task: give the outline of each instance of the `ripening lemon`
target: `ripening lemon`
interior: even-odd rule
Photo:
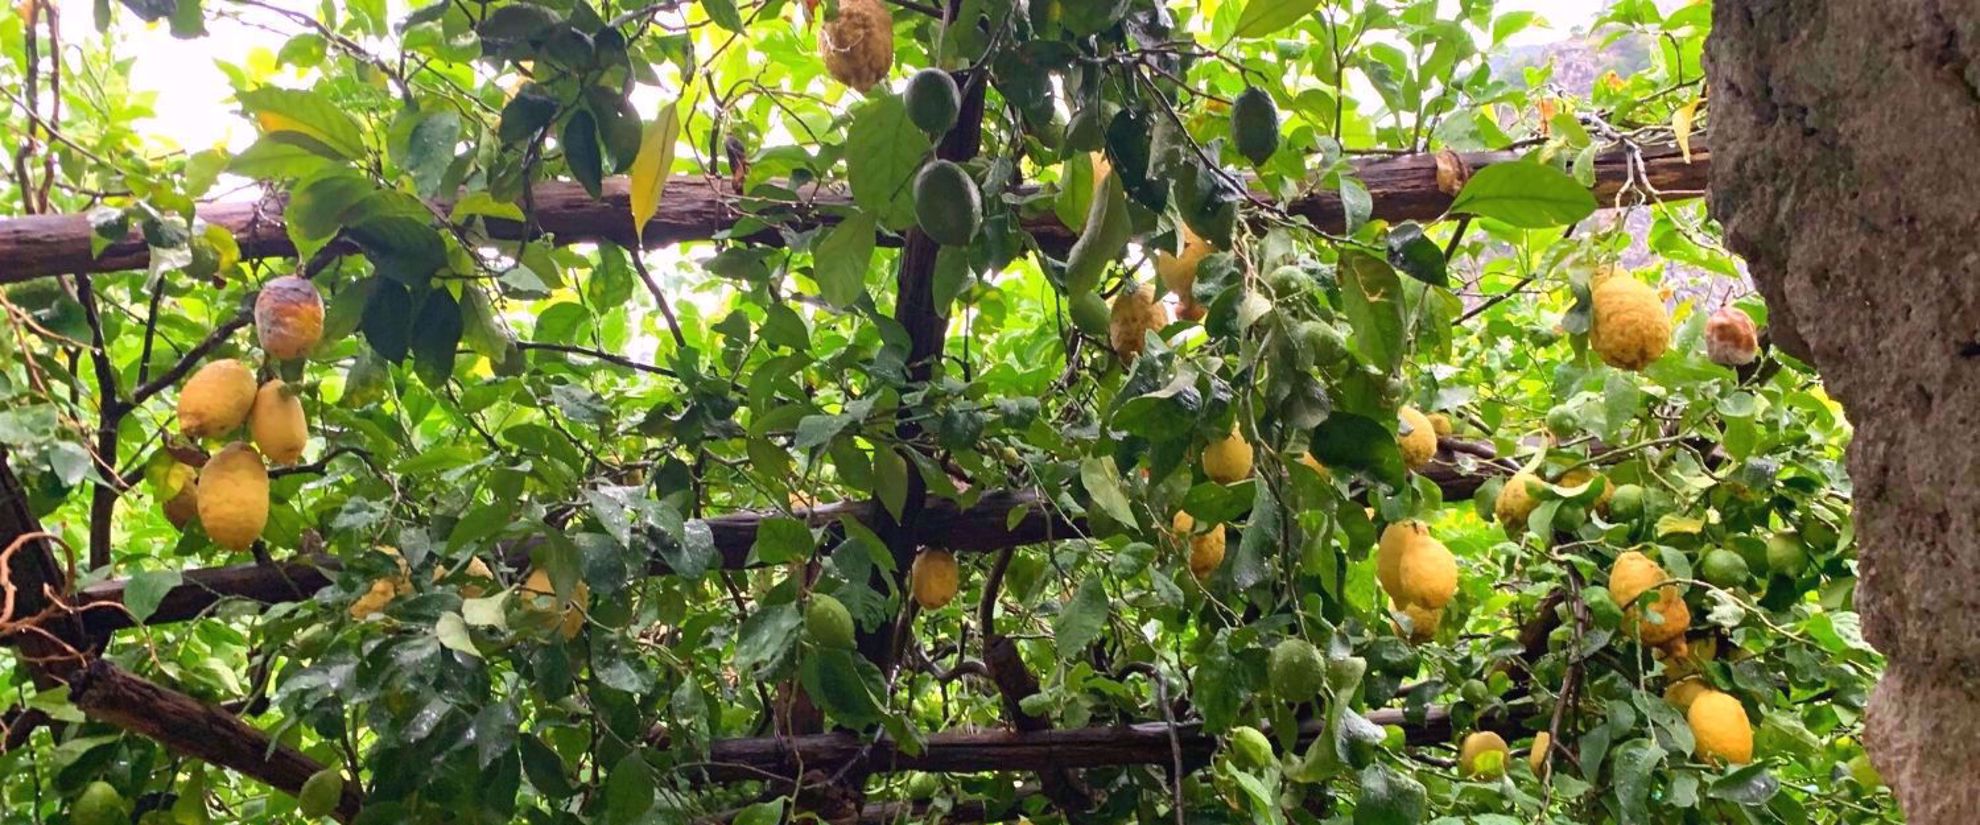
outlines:
[[[1714,690],[1705,690],[1693,699],[1687,712],[1687,719],[1694,734],[1697,755],[1703,759],[1742,764],[1752,762],[1753,732],[1744,707],[1736,697]]]
[[[954,554],[946,550],[923,550],[916,557],[910,569],[911,590],[916,601],[923,610],[933,610],[945,606],[956,597],[959,586],[959,566]]]
[[[257,393],[249,418],[249,429],[255,445],[268,460],[279,465],[292,465],[301,458],[309,438],[307,420],[298,393],[277,377],[264,383]]]
[[[1462,741],[1459,758],[1460,773],[1469,778],[1494,779],[1504,776],[1509,749],[1503,738],[1494,731],[1478,731],[1470,734]]]
[[[1207,445],[1203,450],[1202,463],[1205,474],[1214,481],[1223,484],[1230,484],[1251,476],[1253,464],[1253,447],[1234,429],[1230,434]]]
[[[560,629],[565,640],[574,639],[583,629],[585,619],[584,608],[589,598],[589,586],[580,580],[564,604]],[[542,609],[538,606],[544,599],[555,596],[555,590],[547,571],[539,568],[531,572],[520,589],[527,598],[525,604],[534,609]]]
[[[1411,469],[1415,469],[1430,461],[1437,452],[1437,436],[1432,422],[1422,413],[1411,407],[1404,407],[1399,410],[1399,417],[1404,427],[1398,430],[1398,445],[1405,463]]]
[[[1179,541],[1187,540],[1189,548],[1189,568],[1193,576],[1199,580],[1207,579],[1221,564],[1226,552],[1225,525],[1219,524],[1200,534],[1194,533],[1195,519],[1185,511],[1178,510],[1172,519],[1171,529]]]
[[[246,419],[255,400],[257,389],[253,371],[242,362],[234,359],[221,359],[206,364],[193,374],[181,388],[178,403],[178,418],[181,432],[192,438],[218,437],[239,428]]]
[[[245,551],[258,539],[267,522],[269,510],[269,477],[260,455],[245,443],[234,442],[213,456],[200,471],[197,482],[197,508],[198,516],[207,533],[217,544],[235,551]]]

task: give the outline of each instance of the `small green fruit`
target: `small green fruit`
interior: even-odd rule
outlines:
[[[1335,326],[1319,321],[1306,321],[1299,326],[1299,334],[1303,344],[1312,355],[1315,364],[1322,367],[1332,366],[1341,362],[1348,354],[1345,336]]]
[[[1773,574],[1791,578],[1798,578],[1806,569],[1808,562],[1807,551],[1796,534],[1788,532],[1775,533],[1768,541],[1766,552],[1768,568]]]
[[[72,805],[71,821],[77,825],[123,825],[129,821],[129,812],[125,801],[119,792],[107,782],[99,780],[90,783]]]
[[[1269,654],[1268,675],[1273,693],[1283,699],[1296,702],[1309,700],[1319,695],[1325,683],[1325,662],[1318,649],[1304,639],[1290,638],[1278,643]]]
[[[808,638],[821,647],[839,649],[852,649],[855,644],[855,630],[853,620],[847,608],[837,598],[821,593],[813,593],[806,609],[805,620],[805,630]]]
[[[923,131],[933,135],[945,134],[955,125],[960,107],[960,90],[951,75],[939,69],[927,68],[915,73],[908,82],[903,97],[909,119]]]
[[[1548,432],[1559,438],[1567,438],[1578,432],[1579,426],[1575,416],[1571,410],[1565,406],[1555,406],[1548,411],[1545,421]]]
[[[1249,726],[1240,726],[1232,730],[1230,737],[1230,744],[1233,754],[1240,763],[1253,768],[1263,768],[1276,763],[1273,746],[1265,734],[1256,728]]]
[[[1278,111],[1270,95],[1258,87],[1248,87],[1234,102],[1231,109],[1231,127],[1234,145],[1240,154],[1256,165],[1264,165],[1277,150],[1280,142]]]
[[[975,235],[982,222],[981,195],[974,180],[957,164],[943,160],[936,160],[924,166],[917,176],[914,186],[915,211],[919,226],[932,239],[945,246],[966,246]]]
[[[1622,524],[1633,523],[1643,517],[1645,489],[1639,485],[1625,484],[1617,487],[1611,497],[1609,504],[1609,519],[1614,523]]]
[[[1714,548],[1705,554],[1700,564],[1701,578],[1713,585],[1723,588],[1732,588],[1744,585],[1750,576],[1749,567],[1745,559],[1735,552],[1724,548]]]
[[[334,812],[343,792],[344,778],[337,768],[324,768],[307,778],[298,796],[298,807],[303,816],[312,819],[324,817]]]

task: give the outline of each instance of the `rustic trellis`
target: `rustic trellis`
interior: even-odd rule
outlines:
[[[156,740],[173,751],[228,768],[293,794],[321,766],[292,748],[280,747],[238,715],[124,671],[98,657],[116,631],[135,624],[122,605],[126,581],[111,580],[78,590],[72,584],[78,561],[38,525],[11,470],[0,464],[1,641],[14,647],[42,685],[68,684],[73,703],[88,717]],[[823,768],[854,777],[897,770],[1038,772],[1041,792],[1064,807],[1086,804],[1077,769],[1141,763],[1188,772],[1208,761],[1216,740],[1191,726],[1154,722],[1124,727],[1059,730],[1021,711],[1020,700],[1039,687],[1007,640],[996,632],[985,609],[983,674],[1002,695],[1011,731],[936,733],[914,756],[851,732],[716,741],[703,777],[707,781],[757,780]],[[799,512],[816,527],[856,518],[887,541],[901,571],[919,546],[1005,555],[1020,546],[1077,537],[1082,525],[1058,517],[1030,491],[992,491],[967,508],[929,498],[913,474],[907,502],[898,521],[873,502],[839,502]],[[92,255],[89,222],[81,215],[46,215],[0,221],[0,283],[143,268],[148,248],[136,233]],[[145,622],[159,624],[195,619],[225,600],[273,603],[303,600],[330,584],[334,561],[309,557],[187,572]],[[1357,172],[1373,197],[1373,218],[1393,221],[1437,219],[1452,202],[1446,186],[1439,186],[1439,166],[1474,170],[1517,157],[1508,151],[1443,156],[1413,155],[1361,161]],[[1674,147],[1626,147],[1606,153],[1595,163],[1595,195],[1604,202],[1693,197],[1705,190],[1711,156],[1700,138],[1685,157]],[[754,205],[719,179],[680,176],[669,185],[664,203],[640,236],[649,247],[710,239],[734,226]],[[548,183],[535,191],[538,226],[561,244],[606,239],[633,245],[625,181],[615,180],[594,200],[574,184]],[[910,231],[898,274],[896,319],[909,331],[914,379],[923,381],[946,336],[946,322],[932,300],[933,244]],[[281,196],[274,194],[258,202],[205,205],[199,217],[234,234],[245,259],[294,255],[281,218]],[[1513,471],[1485,445],[1445,439],[1438,460],[1423,471],[1451,498],[1468,497],[1485,479]],[[744,568],[762,514],[738,513],[707,519],[723,568]],[[958,124],[937,149],[946,159],[968,159],[980,148],[981,83],[975,85]],[[1437,709],[1414,721],[1395,711],[1377,711],[1375,721],[1403,725],[1415,741],[1442,741],[1451,735],[1449,717]],[[1343,208],[1337,196],[1323,192],[1283,205],[1286,212],[1320,227],[1339,225]],[[799,224],[821,221],[819,207],[844,202],[843,195],[817,190],[806,209],[778,208],[782,219]],[[1072,235],[1049,214],[1029,220],[1026,227],[1049,249],[1069,245]],[[1544,608],[1522,631],[1520,642],[1530,659],[1543,652],[1553,610]],[[4,747],[17,746],[42,719],[32,710],[9,714]],[[861,651],[885,668],[895,656],[883,633],[861,639]],[[348,822],[363,804],[351,782],[336,815]],[[93,508],[92,534],[106,537],[110,507]],[[211,347],[195,347],[169,375],[183,373]],[[519,237],[522,226],[496,223],[489,230],[496,237]],[[894,807],[869,805],[862,817],[900,816]],[[670,572],[656,556],[648,565],[653,576]],[[246,324],[244,315],[210,341]],[[104,486],[97,495],[111,501],[119,491]],[[997,814],[986,808],[971,808],[979,818]]]

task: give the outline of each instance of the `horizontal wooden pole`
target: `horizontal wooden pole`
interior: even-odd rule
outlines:
[[[324,767],[292,747],[274,744],[267,735],[231,713],[134,675],[100,658],[69,676],[70,701],[89,718],[159,742],[172,752],[233,770],[295,796],[307,780]],[[349,823],[359,812],[362,799],[355,782],[347,781],[334,818]]]
[[[149,249],[137,229],[92,256],[90,222],[84,215],[64,214],[0,219],[0,284],[59,274],[143,269],[149,265]],[[776,205],[740,196],[725,180],[703,176],[677,176],[670,181],[655,218],[647,224],[642,240],[649,247],[712,239],[752,212],[776,211]],[[593,199],[576,183],[553,180],[533,189],[538,225],[559,244],[608,240],[630,247],[636,243],[630,216],[628,180],[620,177],[605,180],[600,198]],[[1435,155],[1423,154],[1357,160],[1358,174],[1372,197],[1372,218],[1389,221],[1428,220],[1444,215],[1453,198],[1438,187]],[[243,260],[293,256],[295,251],[282,218],[286,195],[272,192],[252,202],[207,203],[196,210],[200,219],[233,233]],[[1674,146],[1643,147],[1640,173],[1665,198],[1696,197],[1706,189],[1711,157],[1702,137],[1693,140],[1692,158],[1688,163]],[[1342,229],[1344,215],[1339,193],[1328,188],[1287,203],[1286,210],[1325,230]],[[1596,159],[1594,194],[1605,206],[1635,178],[1627,153],[1613,149]],[[785,209],[800,226],[829,222],[834,211],[851,205],[845,194],[821,189],[806,192],[804,206]],[[1065,247],[1072,235],[1050,212],[1025,218],[1025,227],[1051,246]],[[1515,152],[1473,152],[1458,155],[1472,171],[1519,158]],[[515,239],[523,234],[520,224],[492,220],[488,231],[497,238]],[[775,241],[773,232],[761,239]]]
[[[1027,771],[1056,768],[1075,769],[1136,765],[1169,766],[1180,749],[1184,770],[1196,770],[1211,761],[1219,741],[1196,723],[1177,724],[1172,735],[1167,723],[1153,722],[1120,726],[1028,731],[1000,730],[940,732],[927,737],[919,754],[904,753],[890,740],[868,741],[851,732],[714,741],[701,771],[709,781],[730,782],[797,776],[800,770],[833,774],[850,765],[867,774],[913,771],[948,773]],[[1452,742],[1455,733],[1447,709],[1429,708],[1422,722],[1410,722],[1402,709],[1377,709],[1364,714],[1373,723],[1402,727],[1411,745]],[[1326,732],[1324,719],[1302,722],[1297,740],[1302,747]],[[1485,727],[1507,733],[1519,732],[1518,720],[1496,717]]]

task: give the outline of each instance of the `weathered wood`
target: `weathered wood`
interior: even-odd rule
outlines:
[[[806,226],[831,221],[833,210],[850,205],[844,193],[809,189],[799,192],[799,202],[784,204],[739,197],[727,182],[704,176],[677,176],[666,186],[664,201],[643,234],[647,247],[710,239],[729,231],[751,211],[768,211],[773,217]],[[85,215],[68,214],[21,217],[0,221],[0,284],[58,274],[143,269],[149,264],[149,250],[138,230],[108,245],[100,256],[90,255],[91,226]],[[594,200],[573,182],[548,182],[532,190],[539,226],[559,244],[611,240],[631,247],[635,242],[630,218],[628,181],[621,177],[605,180],[601,197]],[[1436,157],[1427,154],[1357,160],[1358,173],[1372,195],[1373,218],[1394,221],[1435,219],[1446,211],[1452,198],[1436,186]],[[205,204],[196,211],[200,219],[234,234],[243,260],[295,255],[282,218],[285,196],[272,193],[256,201]],[[1645,147],[1642,154],[1642,172],[1663,198],[1697,197],[1706,189],[1711,157],[1702,136],[1693,139],[1693,159],[1687,164],[1675,147]],[[1287,205],[1286,210],[1323,229],[1340,230],[1344,215],[1337,191],[1312,192]],[[1628,157],[1618,150],[1605,153],[1596,160],[1594,195],[1607,206],[1632,180]],[[1068,244],[1072,234],[1049,212],[1025,217],[1025,227],[1049,243]],[[1514,152],[1478,152],[1459,155],[1472,171],[1519,157]],[[519,238],[523,227],[513,222],[490,221],[489,233],[498,238]],[[757,233],[763,240],[775,240],[774,233]]]
[[[805,736],[718,740],[712,743],[709,758],[701,768],[706,779],[719,782],[761,780],[767,775],[792,776],[800,769],[833,772],[855,762],[867,773],[915,771],[960,773],[1169,764],[1172,758],[1171,730],[1165,723],[1155,722],[1123,726],[1027,731],[967,731],[938,733],[927,737],[919,754],[908,755],[886,740],[868,742],[850,731]],[[1364,714],[1376,724],[1402,726],[1410,744],[1448,743],[1453,737],[1451,718],[1443,708],[1430,708],[1421,722],[1411,722],[1402,710],[1378,709]],[[1208,763],[1218,747],[1218,739],[1193,722],[1176,725],[1174,737],[1182,752],[1185,770],[1195,770]],[[1302,746],[1325,732],[1325,720],[1315,719],[1301,724],[1298,740]],[[1515,720],[1499,718],[1484,726],[1507,731],[1519,730]]]
[[[71,702],[89,718],[156,741],[178,754],[224,767],[266,783],[293,796],[299,793],[305,781],[324,767],[292,747],[274,744],[268,736],[233,714],[131,674],[104,660],[97,660],[68,676]],[[335,815],[340,822],[350,822],[359,812],[362,801],[356,782],[347,782]]]

